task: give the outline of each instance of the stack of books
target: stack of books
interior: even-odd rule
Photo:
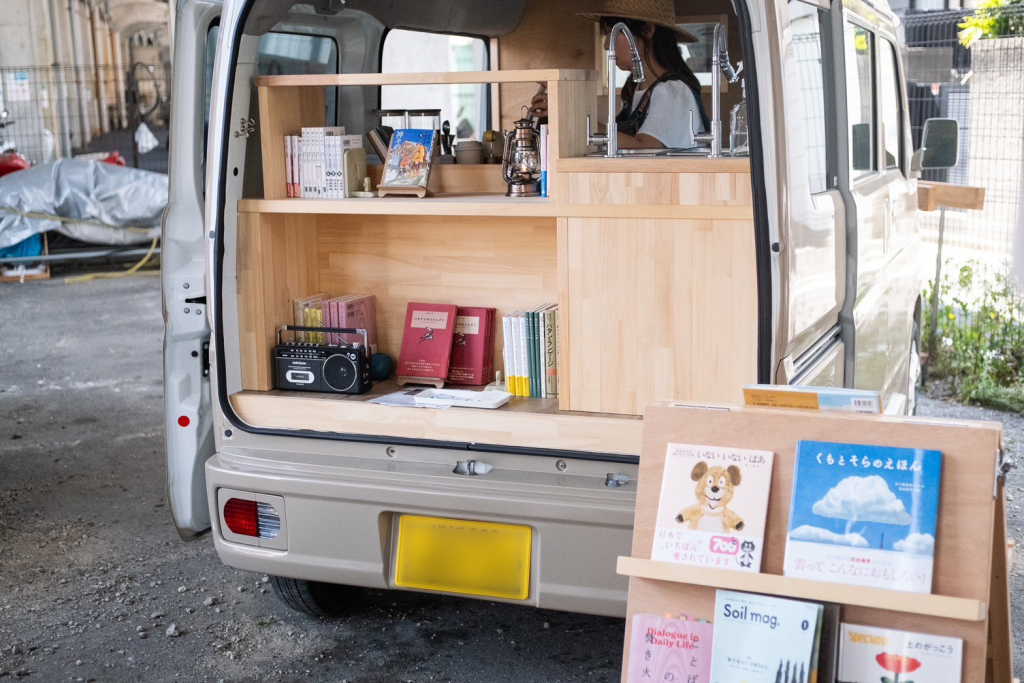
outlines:
[[[362,148],[362,137],[357,135],[347,135],[345,127],[303,127],[301,136],[285,136],[286,196],[290,198],[312,198],[343,199],[362,182],[362,178],[348,178],[345,172],[345,153],[349,150]]]
[[[314,327],[366,329],[371,354],[377,351],[376,305],[374,295],[356,294],[331,298],[326,292],[293,300],[293,324],[297,326]],[[363,344],[362,335],[354,334],[311,332],[297,332],[294,337],[297,341],[315,344],[340,345]]]
[[[504,341],[504,361],[507,390],[511,395],[535,398],[553,398],[558,396],[558,373],[560,354],[558,338],[559,320],[557,304],[545,304],[528,311],[518,311],[502,318]]]

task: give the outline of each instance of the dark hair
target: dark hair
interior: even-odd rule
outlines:
[[[649,41],[646,37],[644,31],[649,22],[639,20],[614,17],[602,17],[600,23],[602,32],[607,34],[617,22],[623,22],[633,34],[637,42],[642,44],[641,48],[650,61],[654,61],[688,85],[698,93],[701,91],[701,84],[682,56],[678,43],[678,34],[665,26],[654,24],[654,32]]]

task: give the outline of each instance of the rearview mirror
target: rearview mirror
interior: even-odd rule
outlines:
[[[945,118],[932,118],[926,120],[922,135],[922,148],[915,153],[912,166],[913,170],[930,169],[946,169],[955,167],[958,163],[959,149],[959,128],[958,123],[955,119]]]

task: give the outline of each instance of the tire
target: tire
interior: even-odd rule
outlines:
[[[908,379],[907,392],[906,415],[912,416],[917,414],[917,398],[918,392],[922,384],[923,375],[920,359],[918,326],[916,322],[913,327],[912,336],[910,346],[910,356],[908,360]]]
[[[282,602],[292,609],[311,616],[322,617],[336,617],[349,613],[363,593],[360,589],[349,586],[282,577],[270,576],[270,582],[275,593]]]

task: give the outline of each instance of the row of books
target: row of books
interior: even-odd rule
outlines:
[[[687,681],[804,683],[838,681],[848,683],[906,682],[959,683],[961,679],[963,643],[961,639],[844,623],[840,621],[839,605],[808,602],[722,590],[717,590],[714,621],[644,614],[634,614],[631,626],[630,652],[627,681],[633,683],[652,681]],[[913,677],[900,677],[913,672]]]
[[[366,329],[370,353],[377,353],[376,299],[373,295],[354,294],[332,297],[324,292],[293,300],[293,321],[296,326],[336,328]],[[309,332],[297,332],[296,341],[316,344],[341,345],[362,344],[364,340],[357,334]]]
[[[285,136],[286,197],[340,199],[350,196],[352,191],[359,189],[363,179],[358,173],[346,173],[346,166],[355,167],[359,165],[351,159],[346,164],[346,155],[353,150],[362,150],[362,138],[358,135],[347,135],[345,127],[303,127],[301,136]],[[361,166],[365,169],[365,156]]]
[[[504,338],[504,362],[507,392],[515,396],[539,398],[552,398],[558,396],[559,338],[558,304],[544,304],[529,311],[518,311],[502,318]]]
[[[408,303],[397,370],[398,377],[445,380],[456,384],[477,385],[487,384],[493,376],[495,309],[484,307],[460,307],[453,304]]]
[[[784,576],[920,593],[931,593],[936,537],[942,453],[932,450],[799,440],[797,446],[784,559]],[[767,451],[680,444],[668,444],[652,556],[653,560],[760,573],[774,454]]]

